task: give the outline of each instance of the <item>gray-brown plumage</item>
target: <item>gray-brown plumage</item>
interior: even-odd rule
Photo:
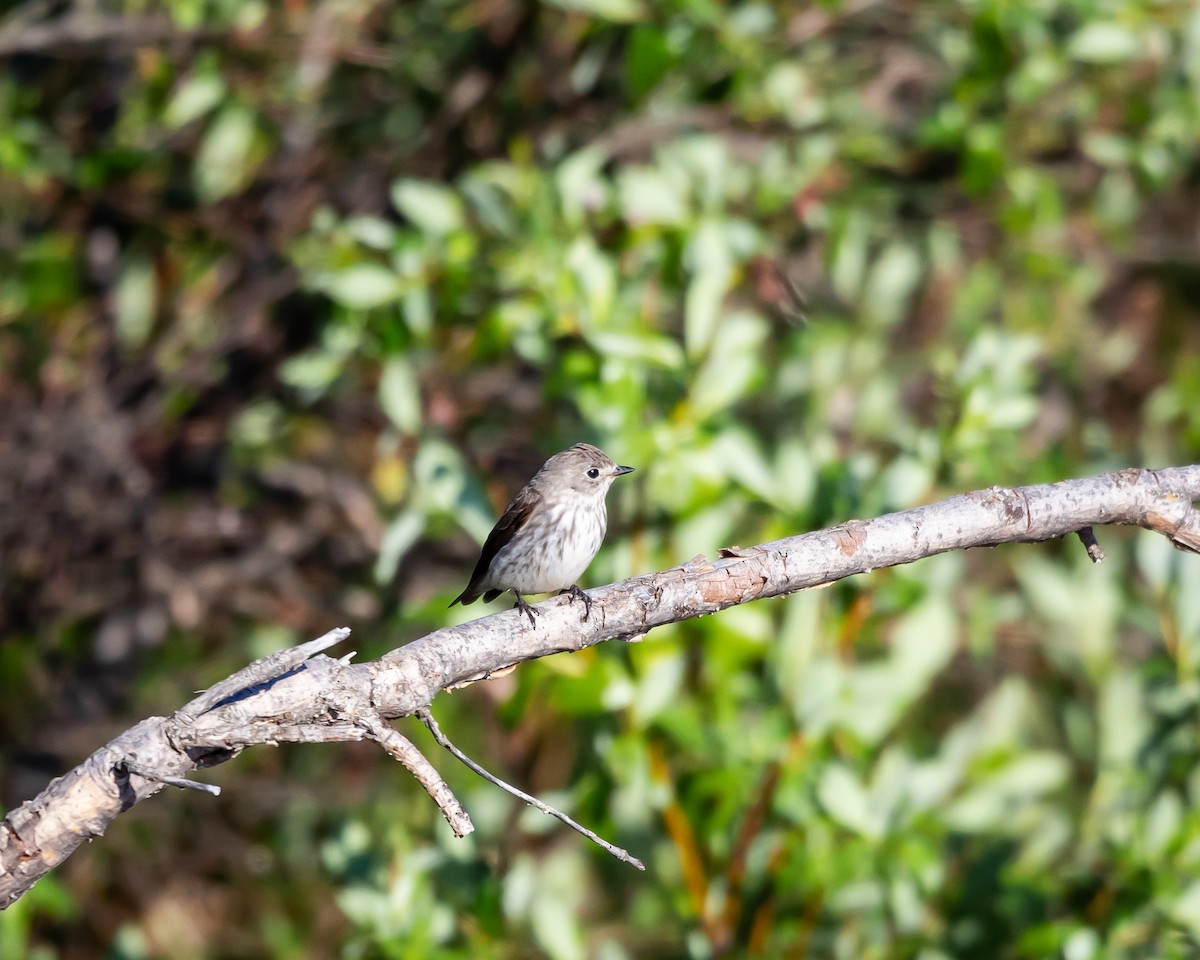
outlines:
[[[535,627],[536,610],[526,602],[522,594],[567,591],[584,602],[584,621],[590,613],[590,599],[576,583],[598,551],[607,529],[606,495],[614,478],[632,472],[634,468],[618,465],[594,445],[580,443],[550,458],[522,490],[513,498],[486,540],[467,588],[449,604],[470,604],[481,596],[488,603],[508,589],[515,593],[518,607]]]

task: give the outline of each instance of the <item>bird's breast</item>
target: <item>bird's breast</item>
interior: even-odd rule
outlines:
[[[524,593],[540,593],[561,590],[577,582],[598,551],[606,531],[607,517],[603,501],[598,508],[594,503],[573,498],[561,504],[545,505],[497,555],[490,568],[490,579],[496,586]]]

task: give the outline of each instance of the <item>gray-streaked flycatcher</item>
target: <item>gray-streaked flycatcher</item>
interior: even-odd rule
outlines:
[[[551,457],[510,503],[487,538],[468,586],[451,604],[470,604],[481,596],[488,603],[508,589],[516,595],[516,607],[527,615],[532,626],[536,627],[535,616],[541,614],[524,600],[523,595],[563,590],[584,603],[584,622],[590,615],[591,598],[576,583],[597,553],[607,529],[606,495],[614,478],[635,471],[632,467],[618,465],[596,446],[581,442]]]

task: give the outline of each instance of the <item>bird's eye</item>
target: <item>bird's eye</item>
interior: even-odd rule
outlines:
[[[594,480],[598,478],[600,474],[600,472],[598,468],[593,467],[588,469],[586,473],[587,477]]]

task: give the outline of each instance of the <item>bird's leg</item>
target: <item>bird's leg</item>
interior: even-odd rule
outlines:
[[[581,622],[585,622],[589,620],[591,606],[593,601],[586,592],[581,589],[577,584],[573,584],[569,587],[560,591],[560,595],[565,594],[569,596],[569,601],[572,605],[577,598],[584,603],[585,610],[581,618]]]
[[[526,602],[519,592],[514,591],[516,598],[515,608],[519,611],[527,616],[532,627],[536,630],[536,617],[542,613]]]

